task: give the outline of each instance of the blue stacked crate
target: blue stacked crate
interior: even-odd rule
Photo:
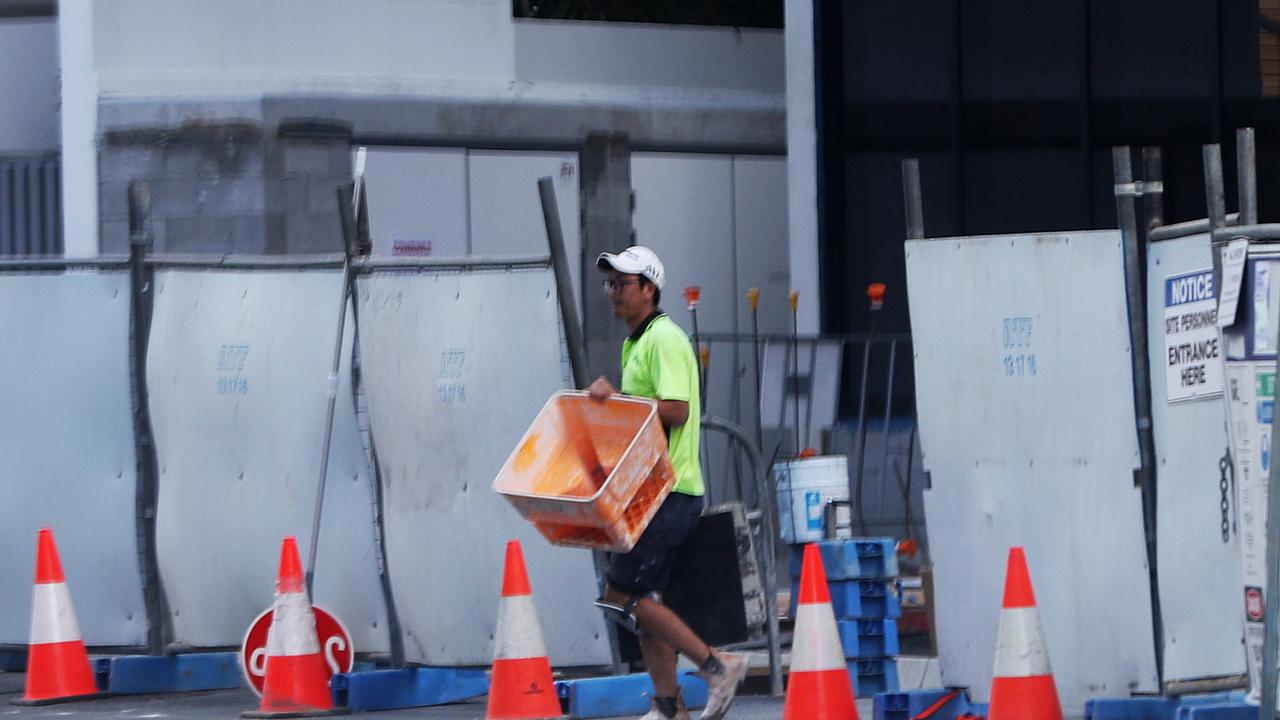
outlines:
[[[852,538],[818,542],[841,640],[856,695],[865,697],[898,690],[896,657],[899,651],[896,619],[902,615],[896,586],[898,571],[896,544],[892,538]],[[794,618],[803,554],[803,545],[793,545],[790,566],[792,593],[790,615]]]

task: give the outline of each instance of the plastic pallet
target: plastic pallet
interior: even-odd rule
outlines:
[[[930,720],[954,720],[959,715],[970,712],[971,707],[968,701],[967,692],[963,689],[943,689],[920,690],[877,694],[873,701],[873,720],[910,720],[952,693],[957,694],[938,708]]]
[[[828,585],[836,619],[896,619],[902,617],[902,607],[897,591],[892,587],[894,580],[859,580],[829,581]],[[794,618],[796,613],[799,584],[799,579],[794,579],[792,584],[787,616]]]
[[[1244,706],[1245,693],[1232,691],[1179,697],[1151,696],[1123,698],[1099,698],[1086,701],[1084,720],[1187,720],[1192,717],[1201,720],[1213,718],[1233,718],[1235,712]],[[1255,714],[1256,707],[1248,706]],[[1201,714],[1201,710],[1207,710],[1209,714]]]
[[[26,672],[27,654],[24,650],[16,652],[0,652],[0,671],[7,672]]]
[[[834,613],[838,619],[868,618],[899,618],[902,612],[900,600],[897,593],[889,587],[890,582],[881,580],[830,581],[829,586]]]
[[[847,580],[896,577],[899,572],[895,540],[886,537],[827,540],[818,543],[827,579],[832,580]],[[803,545],[793,545],[790,563],[791,578],[798,579],[801,573],[803,558]]]
[[[241,683],[239,652],[199,653],[164,656],[123,656],[94,658],[94,668],[99,688],[114,694],[151,694],[237,688]]]
[[[1087,700],[1085,708],[1085,720],[1173,720],[1179,703],[1177,698],[1157,697],[1133,697],[1131,698],[1112,698]]]
[[[1185,705],[1179,708],[1175,720],[1256,720],[1259,714],[1257,706],[1242,702],[1199,705]]]
[[[356,711],[381,710],[437,705],[455,702],[487,693],[489,688],[488,674],[483,670],[459,668],[427,667],[380,670],[334,674],[331,681],[331,689],[335,705]]]
[[[896,662],[896,658],[880,658],[876,659],[860,659],[851,661],[846,665],[858,697],[867,697],[883,693],[893,693],[899,691],[899,683]]]
[[[862,620],[838,620],[837,626],[845,658],[850,659],[869,659],[896,656],[899,652],[899,642],[896,621],[887,619]]]
[[[651,697],[654,691],[652,681],[646,673],[628,675],[560,681],[556,682],[558,694],[570,717],[575,719],[609,717],[624,715],[639,715],[649,710]],[[680,687],[686,704],[689,708],[697,708],[705,706],[707,699],[707,684],[689,670],[679,676]]]

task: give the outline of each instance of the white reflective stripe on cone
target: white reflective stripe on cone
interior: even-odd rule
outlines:
[[[546,656],[546,650],[535,605],[531,595],[500,597],[496,634],[494,660],[535,658]]]
[[[1007,678],[1051,675],[1050,666],[1036,607],[1002,608],[999,621],[994,676]]]
[[[60,643],[81,640],[82,638],[67,585],[63,583],[36,583],[33,589],[33,610],[30,631],[30,644]]]
[[[319,646],[315,625],[315,619],[305,593],[282,593],[275,602],[272,622],[268,632],[267,648],[268,656],[297,656],[319,654]]]
[[[842,670],[847,667],[838,633],[832,606],[828,603],[798,604],[792,644],[790,672]]]

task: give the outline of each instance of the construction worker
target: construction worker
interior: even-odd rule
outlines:
[[[608,275],[603,284],[617,315],[632,331],[622,346],[621,393],[657,399],[658,414],[668,437],[668,453],[676,478],[674,488],[630,553],[613,555],[606,576],[606,589],[598,604],[611,619],[636,633],[655,692],[652,709],[642,720],[686,720],[690,717],[681,698],[676,674],[678,653],[696,663],[708,684],[708,701],[701,718],[717,720],[725,715],[748,668],[745,656],[714,651],[661,601],[668,584],[675,553],[694,528],[702,512],[704,488],[699,459],[700,416],[699,374],[693,349],[687,335],[658,307],[665,278],[664,266],[653,250],[635,245],[617,254],[602,253],[596,266]],[[604,376],[599,378],[588,388],[592,398],[603,400],[618,392]]]

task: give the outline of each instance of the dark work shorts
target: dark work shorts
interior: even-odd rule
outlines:
[[[683,544],[695,527],[703,509],[703,497],[671,492],[630,552],[612,555],[606,576],[610,586],[632,595],[640,595],[652,592],[664,593],[668,585],[676,550]]]

